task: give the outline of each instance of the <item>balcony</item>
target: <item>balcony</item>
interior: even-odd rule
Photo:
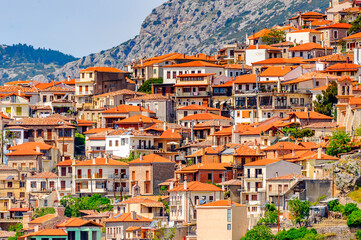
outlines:
[[[201,92],[188,92],[176,93],[176,97],[204,97],[211,96],[210,92],[203,91]]]
[[[143,146],[135,145],[137,146],[133,146],[129,149],[134,150],[156,150],[156,147],[154,146]]]
[[[35,188],[31,188],[31,192],[34,193],[50,193],[56,190],[54,189],[56,188],[39,188],[41,189]]]
[[[244,180],[249,180],[247,181],[254,180],[262,180],[264,176],[262,175],[264,174],[246,174],[244,178]]]

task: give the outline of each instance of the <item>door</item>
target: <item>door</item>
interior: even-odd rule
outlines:
[[[88,178],[91,178],[91,169],[88,169]]]
[[[61,181],[61,190],[65,190],[65,186],[66,182],[65,181]]]
[[[101,169],[99,169],[99,178],[103,178],[102,177],[103,170]]]
[[[51,129],[47,129],[47,139],[50,140],[52,139],[52,130]]]

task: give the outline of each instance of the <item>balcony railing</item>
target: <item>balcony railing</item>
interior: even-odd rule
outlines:
[[[255,179],[253,178],[259,179],[263,179],[263,174],[246,174],[245,176],[245,180],[248,179]]]
[[[200,92],[188,92],[176,93],[176,97],[185,97],[200,96],[209,96],[211,95],[210,92],[202,91]]]
[[[133,146],[132,145],[131,150],[156,150],[156,147],[154,146],[143,146],[135,145],[137,146]]]

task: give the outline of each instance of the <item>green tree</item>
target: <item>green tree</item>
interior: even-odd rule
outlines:
[[[268,227],[264,225],[257,225],[247,232],[245,236],[240,239],[243,240],[270,240],[275,239],[275,237],[272,233],[271,229]]]
[[[75,132],[74,147],[75,147],[74,152],[75,156],[78,156],[85,155],[85,137],[84,135],[77,132]]]
[[[159,84],[163,83],[163,78],[150,78],[141,85],[138,91],[141,92],[147,93],[150,94],[151,92],[152,84]]]
[[[355,236],[357,240],[361,240],[361,230],[357,230],[355,234]]]
[[[42,208],[36,208],[34,212],[33,218],[37,218],[48,214],[53,214],[55,213],[55,209],[51,207],[46,207]]]
[[[286,36],[285,31],[281,30],[279,30],[272,28],[269,33],[265,34],[262,38],[262,42],[266,43],[268,45],[275,44],[277,43],[286,41]]]
[[[352,35],[350,34],[354,34],[357,33],[361,31],[361,15],[360,15],[350,24],[353,25],[349,28],[348,33],[348,34]]]
[[[276,224],[278,220],[278,216],[277,212],[278,212],[274,204],[266,204],[266,211],[264,217],[260,219],[257,223],[260,224],[264,224],[268,225],[271,224]]]
[[[309,231],[306,227],[302,227],[298,229],[294,228],[292,228],[287,231],[285,230],[281,231],[276,235],[276,239],[279,240],[295,240],[293,239],[302,240],[310,239],[315,240],[324,239],[323,235],[319,235],[315,229],[309,229]]]
[[[23,235],[22,233],[23,225],[22,223],[18,223],[15,225],[9,226],[8,231],[15,231],[16,233],[14,237],[9,237],[8,240],[16,240]]]
[[[109,199],[98,194],[94,194],[90,197],[85,197],[75,198],[70,196],[66,196],[61,199],[60,202],[65,208],[65,216],[70,217],[79,217],[80,215],[79,210],[94,210],[98,212],[109,211],[113,209],[113,207],[110,203]]]
[[[295,138],[299,138],[310,137],[314,136],[314,132],[311,130],[307,128],[301,129],[294,127],[296,128],[288,128],[286,127],[282,130],[287,133],[288,133]]]
[[[337,86],[336,82],[331,82],[327,89],[322,91],[322,95],[320,95],[320,94],[316,96],[316,100],[313,102],[314,106],[314,110],[319,113],[336,118],[336,112],[333,113],[334,105],[337,104]]]
[[[329,146],[326,151],[326,154],[333,156],[336,156],[341,153],[346,153],[350,151],[351,149],[350,143],[351,139],[349,135],[344,131],[336,131],[338,132],[333,132],[331,137]]]
[[[349,216],[353,211],[358,210],[360,209],[356,206],[358,205],[354,203],[349,203],[345,205],[344,208],[344,214],[347,216]]]
[[[294,223],[301,225],[307,222],[307,220],[309,216],[310,206],[310,202],[308,201],[303,201],[299,199],[294,198],[289,201],[289,209],[291,213],[291,218]]]
[[[328,207],[328,208],[330,211],[341,212],[341,213],[344,212],[344,206],[337,201],[339,200],[333,200],[327,203]]]
[[[361,225],[361,211],[360,209],[356,209],[358,210],[354,210],[348,217],[347,224],[349,227],[360,227]]]

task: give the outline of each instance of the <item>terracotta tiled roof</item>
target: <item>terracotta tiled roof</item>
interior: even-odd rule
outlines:
[[[327,68],[326,71],[330,72],[339,71],[358,71],[358,68],[361,68],[361,66],[356,64],[350,63],[337,63],[339,64],[335,64]]]
[[[193,104],[191,105],[190,105],[178,108],[178,110],[205,110],[216,111],[220,111],[220,109],[211,107],[198,105],[197,104]]]
[[[300,142],[299,145],[300,145],[306,148],[306,149],[310,149],[316,145],[316,143],[314,142]]]
[[[110,92],[94,96],[96,98],[100,98],[109,96],[124,95],[144,95],[147,93],[137,92],[127,89],[121,89],[121,90]]]
[[[182,121],[200,120],[204,120],[221,119],[229,120],[231,119],[223,116],[217,115],[210,113],[201,113],[197,114],[189,115],[179,120]]]
[[[179,78],[194,77],[205,77],[215,75],[215,73],[194,73],[190,74],[184,74],[178,75]]]
[[[131,129],[127,129],[121,128],[119,129],[113,130],[109,132],[108,133],[109,136],[120,136],[125,135],[142,136],[153,136],[152,134],[139,130]]]
[[[247,74],[245,75],[237,76],[235,79],[234,83],[237,84],[252,83],[256,83],[257,79],[255,78],[257,78],[256,74]]]
[[[171,192],[180,192],[187,191],[206,192],[219,192],[223,191],[222,189],[212,184],[208,184],[199,182],[198,181],[194,181],[192,182],[188,182],[187,185],[187,189],[184,189],[184,184],[181,185],[170,190],[168,191]]]
[[[20,89],[20,92],[25,93],[37,93],[38,91],[38,89],[34,87],[29,87],[13,86],[0,86],[0,93],[1,93],[18,92]]]
[[[182,168],[182,169],[177,171],[177,173],[184,173],[197,171],[202,170],[212,170],[217,171],[215,170],[224,171],[228,169],[232,168],[231,164],[227,163],[199,163],[186,167]]]
[[[240,156],[255,156],[260,155],[262,154],[257,154],[257,151],[249,147],[242,144],[243,145],[238,146],[236,149],[235,155]]]
[[[229,127],[225,127],[221,130],[218,131],[211,135],[212,136],[227,136],[232,135],[232,131],[233,127],[231,126]]]
[[[341,29],[348,29],[353,25],[346,23],[336,23],[334,24],[333,24],[317,28],[315,29],[317,30],[328,29],[332,28]]]
[[[319,72],[309,72],[305,74],[304,74],[299,77],[295,79],[290,81],[285,82],[281,83],[285,85],[289,84],[293,84],[298,83],[315,79],[323,79],[336,80],[337,78],[336,76],[325,73]]]
[[[222,207],[231,206],[235,206],[239,207],[240,206],[245,206],[235,202],[231,202],[230,200],[219,200],[217,201],[216,201],[200,205],[197,206],[200,207]]]
[[[169,98],[166,96],[161,95],[163,94],[147,94],[145,95],[139,96],[128,100],[126,100],[130,102],[133,101],[143,101],[160,100],[166,100]]]
[[[152,118],[142,115],[136,115],[119,121],[116,121],[115,124],[128,124],[141,123],[150,124],[159,123],[163,123],[163,122],[157,119]]]
[[[142,198],[135,197],[124,200],[118,204],[140,204],[147,207],[164,207],[163,203],[158,201],[158,200],[149,199],[147,198]]]
[[[266,28],[263,29],[253,35],[249,36],[248,38],[249,40],[253,40],[258,39],[266,35],[270,32],[270,30]]]
[[[44,229],[42,230],[28,234],[24,235],[18,238],[21,239],[26,239],[33,236],[67,236],[68,234],[62,229]]]
[[[302,44],[288,49],[290,50],[288,51],[309,51],[315,49],[325,49],[325,47],[321,46],[322,45],[315,43],[312,42],[308,43]],[[327,47],[328,50],[332,50],[334,48]]]
[[[247,163],[243,166],[264,166],[277,162],[282,160],[279,159],[263,159],[256,161]]]
[[[30,210],[27,208],[12,208],[7,211],[12,212],[26,212]]]
[[[93,163],[93,159],[89,160],[82,161],[78,161],[75,165],[76,166],[94,166],[92,165],[101,166],[128,166],[128,164],[124,162],[116,160],[110,159],[108,159],[108,163],[106,163],[106,158],[96,158],[95,160],[95,164]]]
[[[304,32],[313,33],[318,33],[322,34],[322,32],[312,29],[301,29],[303,30],[299,30],[291,32],[289,33],[300,33]]]
[[[78,72],[113,72],[120,73],[124,73],[126,72],[119,69],[111,67],[88,67],[90,68],[83,69]]]
[[[296,57],[294,58],[289,59],[281,58],[271,58],[264,60],[252,63],[252,65],[260,65],[277,64],[301,64],[305,62],[305,60],[301,58]]]
[[[226,122],[221,121],[218,119],[211,119],[213,120],[204,121],[206,122],[199,123],[193,126],[193,127],[195,130],[206,129],[210,129],[212,127],[218,127],[222,126],[224,127],[228,127],[233,124],[231,124]]]
[[[290,174],[282,176],[271,178],[267,179],[267,181],[278,180],[289,180],[298,179],[307,178],[304,176],[299,174],[295,174],[293,173],[291,174]]]
[[[129,227],[124,231],[129,232],[133,232],[141,229],[141,227],[139,226],[131,226]]]
[[[251,45],[246,49],[249,50],[262,49],[273,50],[278,51],[282,51],[282,49],[278,48],[268,45]]]
[[[71,166],[72,164],[72,160],[63,160],[65,161],[61,161],[57,163],[57,166]]]
[[[281,66],[283,67],[277,66],[273,66],[269,67],[260,74],[261,77],[280,77],[285,75],[290,72],[293,68],[290,66]]]
[[[34,82],[32,81],[22,81],[18,80],[16,81],[7,82],[4,84],[8,85],[12,85],[27,84]]]
[[[106,113],[106,114],[111,113],[121,113],[138,112],[144,112],[148,111],[144,108],[140,106],[127,105],[123,104],[116,107],[106,110],[102,112],[103,114]]]
[[[169,160],[169,159],[156,154],[150,154],[142,157],[142,159],[140,158],[130,161],[129,164],[148,163],[173,163],[173,162]]]
[[[318,62],[316,61],[325,62],[347,62],[347,59],[351,60],[352,58],[353,60],[353,53],[340,53],[338,54],[327,55],[325,56],[309,59],[304,60],[307,62]]]
[[[139,215],[136,215],[136,219],[133,219],[131,215],[131,213],[122,213],[117,215],[112,218],[105,220],[105,222],[150,222],[154,221],[150,219]]]
[[[15,125],[18,126],[46,126],[50,125],[61,126],[64,124],[69,124],[69,123],[59,118],[22,118],[9,123],[8,125],[11,126]]]
[[[294,143],[290,142],[279,142],[275,144],[268,147],[262,150],[266,151],[281,150],[305,150],[305,148]]]
[[[241,133],[239,134],[242,135],[259,135],[263,133],[264,132],[268,131],[272,129],[277,130],[277,127],[272,124],[267,124],[269,125],[262,125],[252,128],[251,128],[248,130]]]
[[[71,80],[67,79],[61,82],[67,85],[75,85],[76,79],[75,78],[73,79],[69,79]]]
[[[338,126],[337,122],[316,122],[318,123],[313,123],[309,125],[305,126],[305,128],[316,128],[320,129],[327,128],[336,128]]]
[[[35,178],[57,178],[57,175],[55,173],[49,172],[43,172],[32,176],[28,176],[28,178],[34,179]]]
[[[239,70],[243,69],[248,70],[252,70],[252,66],[251,66],[244,64],[229,64],[225,65],[225,68],[228,69],[239,69]]]
[[[36,88],[40,90],[46,89],[50,87],[56,85],[54,86],[61,84],[61,82],[56,82],[52,81],[48,83],[40,83],[35,85],[35,89]]]
[[[30,149],[35,151],[37,146],[38,148],[39,146],[40,150],[48,150],[54,147],[52,146],[42,142],[27,142],[25,143],[13,146],[8,149],[9,150],[13,151],[14,150],[26,149]]]
[[[87,135],[88,134],[93,134],[109,131],[114,129],[108,128],[93,128],[95,129],[91,129],[83,133],[83,134]]]
[[[177,64],[164,66],[163,67],[163,68],[167,68],[172,67],[172,68],[177,67],[212,67],[223,68],[224,66],[219,65],[203,61],[193,61],[189,62]]]
[[[325,86],[321,86],[310,90],[311,91],[323,91],[327,90],[327,88],[331,85],[323,85]]]
[[[20,149],[16,150],[6,154],[6,156],[32,156],[43,155],[43,153],[34,151],[35,150],[29,149]]]
[[[219,87],[232,87],[234,82],[235,81],[230,81],[226,82],[222,84],[215,85],[211,86],[214,88]]]
[[[36,218],[29,222],[31,224],[40,224],[51,219],[56,217],[56,215],[54,214],[48,214],[46,215],[45,215],[41,217]]]
[[[311,26],[327,26],[333,23],[332,22],[331,20],[316,19],[318,20],[315,20],[311,22]],[[320,28],[316,28],[316,30],[319,30],[323,27],[318,27]]]
[[[347,40],[360,39],[361,37],[361,32],[354,34],[347,37],[343,38],[343,40]]]
[[[300,119],[317,119],[332,120],[333,118],[329,116],[324,115],[313,111],[310,111],[306,112],[292,112],[287,114],[290,116],[295,116]]]
[[[300,14],[303,16],[325,16],[325,14],[320,13],[312,11],[304,13]]]
[[[39,92],[46,92],[44,91],[49,92],[75,92],[75,89],[73,88],[67,87],[69,88],[57,86],[51,86],[51,87],[43,89],[44,90],[39,90]]]
[[[163,139],[174,139],[181,140],[182,138],[182,137],[178,132],[173,129],[167,129],[167,130],[163,132],[161,136],[158,138]]]
[[[94,226],[103,227],[103,225],[96,223],[92,221],[89,221],[78,218],[70,218],[65,221],[57,225],[57,227],[61,228],[66,227],[79,227],[87,225],[88,227],[89,225]]]
[[[361,97],[353,97],[349,99],[349,104],[352,105],[361,105]]]
[[[90,128],[93,124],[97,123],[96,122],[80,119],[78,119],[77,127],[78,126],[90,126]]]

